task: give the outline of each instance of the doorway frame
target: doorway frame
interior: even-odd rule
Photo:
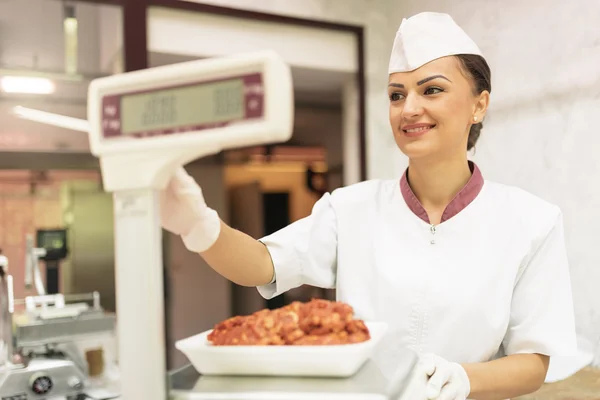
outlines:
[[[356,84],[358,92],[358,123],[359,177],[361,182],[367,179],[366,147],[366,94],[364,26],[345,24],[267,13],[199,3],[182,0],[75,0],[74,2],[111,5],[120,7],[122,11],[124,73],[149,68],[147,27],[148,23],[148,11],[150,7],[160,7],[170,9],[260,21],[346,32],[352,33],[356,38],[357,69],[356,78]]]

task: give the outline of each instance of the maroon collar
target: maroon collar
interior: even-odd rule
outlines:
[[[457,194],[448,205],[445,209],[442,215],[441,222],[446,221],[456,215],[471,203],[477,197],[483,186],[484,180],[480,170],[474,162],[469,161],[469,166],[472,173],[471,177],[465,186]],[[408,167],[400,181],[400,186],[401,192],[406,203],[410,210],[417,216],[426,222],[430,223],[429,218],[426,211],[410,187],[408,180]]]

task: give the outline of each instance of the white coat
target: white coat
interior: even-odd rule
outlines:
[[[389,324],[388,334],[381,346],[387,355],[379,360],[383,369],[394,368],[396,349],[408,347],[418,352],[433,353],[455,363],[485,362],[504,354],[539,353],[551,356],[575,354],[577,346],[569,269],[563,233],[562,215],[558,207],[520,189],[480,179],[481,183],[472,196],[458,196],[447,210],[455,210],[435,228],[420,215],[409,190],[401,190],[400,180],[372,180],[341,188],[323,196],[314,206],[312,214],[260,240],[268,247],[275,266],[276,282],[258,288],[261,295],[268,299],[304,284],[336,289],[337,299],[353,306],[357,317],[370,321],[383,321]],[[473,163],[474,177],[481,173]],[[473,192],[473,187],[464,187],[463,192]]]

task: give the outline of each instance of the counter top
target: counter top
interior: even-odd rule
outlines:
[[[569,378],[562,381],[552,383],[544,384],[540,390],[530,395],[520,397],[514,400],[600,400],[600,369],[588,367],[583,369]]]
[[[258,377],[200,376],[193,367],[189,366],[174,372],[169,376],[172,388],[170,400],[214,400],[218,399],[237,400],[306,400],[310,399],[331,400],[388,400],[387,393],[388,381],[374,364],[368,361],[355,375],[349,378]],[[404,386],[409,377],[416,360],[409,360],[398,374],[399,378],[398,385]]]

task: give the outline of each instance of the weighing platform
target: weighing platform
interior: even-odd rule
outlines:
[[[283,142],[291,138],[293,129],[294,101],[291,69],[274,51],[192,61],[105,77],[91,81],[88,93],[88,121],[18,107],[15,112],[24,118],[89,133],[91,151],[100,161],[104,190],[113,193],[115,220],[115,264],[121,398],[127,400],[165,400],[170,395],[172,399],[354,399],[385,399],[389,385],[370,363],[350,379],[324,379],[200,377],[190,367],[167,375],[165,353],[162,253],[162,233],[160,217],[160,195],[177,169],[193,160],[215,154],[227,149]],[[416,359],[407,356],[393,385],[399,388],[404,385]]]
[[[200,376],[192,366],[188,366],[173,372],[169,375],[170,387],[170,400],[306,400],[397,400],[401,390],[407,386],[411,371],[416,361],[415,356],[407,352],[407,356],[403,360],[396,374],[397,378],[393,383],[389,381],[372,362],[367,362],[352,378],[326,378],[256,377]]]

